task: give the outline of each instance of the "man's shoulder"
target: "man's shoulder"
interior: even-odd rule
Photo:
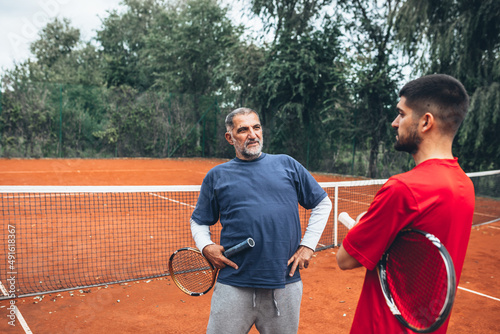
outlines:
[[[385,185],[394,188],[402,188],[400,187],[409,188],[413,188],[415,184],[425,183],[429,181],[424,175],[422,175],[421,171],[417,170],[415,168],[406,172],[394,175],[389,178]]]
[[[227,168],[231,165],[235,163],[235,158],[228,160],[211,168],[211,170],[214,170]]]
[[[471,181],[456,162],[456,161],[444,159],[433,159],[424,162],[418,165],[409,171],[390,177],[386,184],[390,184],[393,187],[404,187],[415,190],[423,191],[431,189],[448,188],[453,184],[459,181],[464,182]]]
[[[234,168],[235,160],[236,159],[232,159],[217,165],[213,167],[208,171],[206,175],[208,176],[211,175],[216,175],[224,172],[230,169]]]
[[[396,179],[402,182],[406,183],[415,181],[418,182],[422,180],[422,178],[433,181],[434,180],[442,175],[449,175],[450,173],[454,173],[454,176],[465,176],[465,174],[461,168],[456,160],[452,159],[430,159],[423,162],[416,166],[412,169],[406,172],[394,175],[389,179]]]
[[[297,160],[290,156],[286,154],[266,154],[266,159],[267,157],[268,161],[279,162],[290,164],[296,164],[300,165],[300,164]]]

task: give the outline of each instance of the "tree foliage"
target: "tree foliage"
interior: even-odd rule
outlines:
[[[351,107],[353,119],[351,125],[356,141],[353,145],[363,148],[365,144],[370,152],[369,156],[368,177],[376,177],[379,173],[378,169],[379,165],[380,150],[393,143],[390,124],[395,116],[394,107],[397,101],[397,84],[400,77],[400,70],[397,66],[397,55],[394,43],[394,14],[400,4],[400,0],[372,0],[368,1],[352,0],[340,1],[341,6],[354,17],[346,26],[350,38],[348,42],[352,48],[352,55],[353,59],[350,64],[354,69],[351,83],[353,102]],[[384,149],[385,156],[389,155]]]
[[[271,148],[276,152],[287,151],[305,164],[317,169],[323,159],[329,160],[325,148],[331,141],[327,140],[328,126],[335,126],[334,122],[323,122],[325,116],[333,116],[336,111],[335,101],[339,101],[345,91],[345,79],[342,72],[342,53],[338,39],[340,34],[334,22],[330,21],[324,24],[329,26],[322,31],[313,31],[309,33],[303,33],[300,38],[282,37],[267,52],[265,65],[261,68],[257,90],[260,98],[261,108],[265,122],[274,130],[271,134]]]
[[[67,19],[60,20],[56,18],[54,21],[50,22],[41,30],[39,39],[32,43],[30,49],[38,61],[39,64],[47,69],[54,65],[59,60],[67,56],[77,47],[80,40],[80,31],[70,26],[70,21]]]
[[[335,119],[339,101],[345,92],[345,77],[343,71],[343,54],[340,43],[340,30],[336,19],[321,14],[321,9],[332,1],[302,1],[298,0],[265,2],[252,0],[252,9],[265,23],[266,29],[274,31],[273,41],[264,52],[264,63],[258,71],[258,82],[252,96],[255,103],[259,106],[264,124],[272,131],[267,131],[269,150],[276,152],[286,151],[310,168],[320,168],[323,163],[332,159],[330,149],[335,143],[327,126],[335,126],[334,122],[323,121]],[[315,27],[313,23],[318,23],[319,27]]]
[[[108,86],[116,86],[127,85],[143,91],[152,86],[154,82],[154,65],[147,56],[147,39],[149,34],[156,24],[159,16],[166,10],[157,0],[124,0],[123,4],[126,8],[125,12],[121,13],[116,10],[111,11],[108,16],[102,21],[102,29],[97,31],[97,40],[101,47],[101,55],[104,65],[103,72]]]
[[[317,18],[322,15],[322,9],[326,7],[334,1],[332,0],[273,0],[251,0],[251,8],[252,12],[261,17],[264,24],[264,29],[268,31],[274,31],[275,40],[281,37],[290,38],[295,38],[311,30],[311,24],[314,18]]]
[[[39,38],[31,45],[32,59],[16,65],[3,75],[0,116],[0,155],[34,157],[55,156],[78,157],[141,156],[160,157],[183,156],[209,156],[231,158],[235,153],[224,140],[224,115],[235,107],[244,106],[258,110],[263,120],[267,152],[290,154],[312,170],[378,177],[385,177],[410,167],[407,155],[394,152],[391,123],[403,66],[399,45],[412,61],[411,66],[421,73],[437,71],[452,74],[464,82],[472,97],[471,111],[458,136],[455,149],[469,170],[498,168],[500,144],[496,135],[500,108],[499,88],[499,3],[491,0],[478,1],[448,0],[438,2],[409,0],[251,0],[248,9],[263,22],[259,36],[245,34],[243,26],[236,24],[221,0],[123,0],[120,9],[110,11],[103,19],[95,38],[85,42],[69,20],[56,18],[40,31]]]
[[[235,50],[238,46],[242,28],[234,25],[228,17],[226,8],[221,8],[215,0],[187,0],[176,7],[162,12],[158,17],[158,21],[146,39],[147,43],[148,56],[155,65],[155,85],[165,90],[181,93],[205,95],[216,94],[221,94],[226,91],[228,86],[227,67],[232,65],[229,61]]]
[[[463,82],[471,97],[471,104],[468,115],[458,134],[454,147],[455,152],[460,158],[464,167],[469,170],[500,168],[500,139],[496,134],[499,128],[500,108],[500,2],[495,0],[460,0],[434,1],[407,0],[398,14],[398,37],[403,42],[405,53],[411,57],[419,57],[418,68],[422,73],[445,73],[453,76]]]

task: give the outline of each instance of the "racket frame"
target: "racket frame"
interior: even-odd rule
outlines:
[[[213,266],[213,264],[204,257],[201,251],[195,248],[186,247],[177,250],[171,255],[168,264],[169,272],[172,279],[178,288],[185,293],[191,296],[201,296],[205,294],[211,290],[215,283],[218,272],[218,269]],[[198,256],[199,256],[207,263],[207,267],[199,268],[191,271],[211,270],[212,274],[211,283],[209,287],[205,291],[201,292],[194,292],[186,289],[178,279],[173,268],[173,260],[178,253],[188,251],[194,252]],[[241,242],[225,251],[224,251],[223,255],[228,258],[247,249],[255,247],[255,242],[252,238],[248,238]]]
[[[171,277],[173,281],[180,290],[187,294],[191,296],[201,296],[205,294],[210,291],[214,284],[216,279],[218,270],[204,257],[200,250],[193,248],[189,247],[185,247],[177,250],[171,255],[168,264],[169,272]],[[187,252],[185,251],[193,252],[200,256],[200,259],[204,259],[207,265],[207,267],[191,270],[193,271],[210,270],[212,273],[211,283],[209,287],[205,291],[201,292],[193,292],[185,288],[178,279],[174,271],[173,264],[173,260],[178,253],[183,252]]]
[[[445,266],[447,274],[447,285],[445,302],[438,315],[432,324],[425,328],[418,328],[411,325],[402,315],[395,302],[387,282],[387,272],[386,267],[387,261],[390,256],[391,247],[385,252],[377,265],[377,269],[382,291],[387,304],[394,316],[406,327],[417,333],[429,333],[438,329],[446,320],[451,312],[456,292],[456,276],[452,259],[445,247],[440,241],[439,239],[432,234],[416,229],[407,229],[400,231],[395,240],[402,234],[415,232],[423,235],[437,248]]]

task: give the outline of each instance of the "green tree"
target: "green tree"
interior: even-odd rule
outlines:
[[[326,123],[322,121],[326,116],[335,112],[333,104],[327,105],[326,101],[337,101],[341,99],[345,79],[342,74],[339,60],[342,56],[338,39],[340,33],[334,23],[330,22],[324,26],[324,30],[302,35],[300,39],[282,38],[269,49],[266,59],[266,63],[260,72],[259,78],[260,82],[257,91],[260,95],[264,120],[273,130],[270,143],[273,150],[279,152],[285,151],[301,161],[311,168],[317,169],[323,159],[328,159],[324,152],[329,142],[327,136],[330,132],[326,129],[335,122]]]
[[[97,31],[97,35],[96,39],[99,43],[104,65],[103,70],[106,82],[108,86],[114,86],[127,85],[143,92],[153,85],[154,79],[155,64],[151,62],[147,55],[148,51],[147,40],[149,35],[156,24],[157,17],[161,15],[166,10],[162,3],[156,0],[124,0],[122,4],[126,7],[126,11],[122,13],[117,10],[112,10],[107,17],[103,19],[101,29]]]
[[[227,9],[220,6],[217,0],[187,0],[179,2],[177,6],[170,8],[162,13],[153,31],[148,37],[147,41],[148,55],[156,65],[155,72],[155,85],[165,90],[173,92],[200,95],[219,95],[225,93],[230,87],[229,77],[232,71],[231,66],[232,54],[239,46],[242,27],[234,25],[228,16]]]
[[[19,67],[17,66],[2,78],[2,82],[4,90],[2,94],[1,139],[2,155],[12,157],[43,157],[47,147],[54,143],[53,129],[54,121],[54,106],[51,99],[52,95],[51,90],[47,85],[41,84],[34,85],[24,80],[20,80],[14,75],[25,76],[29,75],[25,71],[26,66]]]
[[[97,148],[91,133],[101,127],[104,111],[103,92],[94,86],[100,86],[103,82],[101,71],[102,67],[95,47],[90,43],[81,41],[78,29],[72,28],[69,20],[56,18],[40,31],[38,39],[32,43],[31,48],[34,58],[16,65],[13,69],[6,72],[2,79],[5,104],[2,111],[3,130],[2,137],[5,154],[35,157],[52,156],[61,156],[63,152],[69,156],[82,156],[83,151]],[[27,149],[22,149],[23,144]]]
[[[56,18],[51,22],[50,22],[41,30],[39,39],[31,44],[30,49],[36,58],[39,64],[45,69],[52,67],[59,59],[69,56],[73,50],[77,47],[80,41],[80,31],[77,29],[70,26],[71,23],[69,19],[62,19],[62,21]]]
[[[311,169],[320,169],[325,160],[328,162],[332,141],[329,136],[333,133],[328,127],[335,126],[334,117],[338,104],[345,91],[345,79],[342,66],[342,52],[339,40],[340,32],[337,21],[326,15],[322,16],[321,9],[332,1],[268,1],[252,1],[252,11],[262,19],[266,30],[274,33],[273,41],[265,50],[263,66],[259,69],[258,83],[252,95],[252,99],[260,110],[265,128],[273,129],[267,133],[269,152],[287,153],[293,156]]]
[[[30,49],[34,58],[23,63],[17,64],[17,69],[24,68],[23,71],[12,70],[9,75],[19,75],[24,79],[33,82],[49,82],[96,85],[101,85],[103,81],[101,60],[95,46],[89,41],[85,42],[80,39],[80,31],[72,26],[70,20],[64,18],[61,20],[57,18],[50,22],[40,31],[38,39],[31,44]]]
[[[404,50],[410,58],[416,58],[417,70],[422,73],[443,73],[451,75],[463,82],[471,97],[471,104],[468,115],[457,136],[454,146],[455,153],[460,157],[462,166],[469,171],[500,168],[500,138],[497,136],[500,122],[500,2],[495,0],[449,0],[445,1],[417,0],[407,0],[398,13],[398,36],[404,46]]]
[[[221,122],[217,118],[217,108],[213,109],[215,98],[226,101],[229,105],[234,105],[235,94],[240,89],[232,80],[237,67],[235,53],[242,48],[240,39],[243,28],[234,24],[228,16],[228,9],[220,6],[217,0],[185,0],[177,2],[176,6],[170,6],[159,16],[158,21],[147,40],[147,55],[155,65],[154,75],[155,79],[154,89],[179,94],[188,94],[193,100],[193,104],[186,107],[186,118],[193,116],[196,128],[191,131],[189,135],[197,139],[201,154],[215,154],[217,126]],[[206,113],[210,108],[213,112]]]
[[[235,96],[234,100],[237,105],[242,106],[255,106],[259,103],[258,92],[257,94],[259,83],[259,73],[264,66],[266,61],[266,50],[263,48],[250,41],[251,42],[243,42],[231,53],[232,63],[233,64],[229,70],[229,80],[232,85],[232,89]]]
[[[393,141],[392,131],[390,125],[395,116],[394,107],[397,101],[397,84],[400,74],[397,50],[394,45],[394,27],[395,21],[394,16],[400,4],[400,0],[374,0],[368,1],[352,0],[343,0],[339,2],[350,18],[346,26],[349,39],[348,44],[351,51],[351,61],[350,66],[353,70],[352,85],[352,120],[351,125],[355,139],[354,144],[362,148],[365,144],[369,152],[369,156],[367,176],[374,178],[380,176],[379,166],[383,166],[388,164],[379,164],[378,159],[386,155],[386,151],[382,156],[380,150]]]
[[[297,37],[311,30],[314,18],[319,18],[322,14],[322,10],[334,1],[332,0],[316,0],[312,1],[308,0],[251,0],[251,11],[260,17],[264,25],[264,30],[274,33],[274,40],[277,41],[282,36]]]

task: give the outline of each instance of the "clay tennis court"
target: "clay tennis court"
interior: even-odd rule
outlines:
[[[158,278],[22,298],[14,301],[27,325],[23,328],[19,318],[14,326],[8,325],[10,300],[0,300],[0,333],[26,333],[28,328],[34,333],[204,333],[209,314],[211,294],[199,297],[189,297],[178,290],[168,277]],[[154,160],[150,159],[83,160],[32,160],[0,159],[0,185],[199,185],[207,171],[225,160],[183,159]],[[473,227],[469,247],[455,304],[451,317],[449,333],[500,333],[500,283],[500,264],[498,255],[500,250],[500,222]],[[302,272],[304,286],[299,333],[348,333],[364,277],[364,268],[344,273],[337,268],[335,257],[337,247],[317,252],[309,268]],[[496,201],[482,200],[477,202],[482,214],[500,216],[500,204]],[[319,182],[343,181],[349,179],[331,175],[313,174]]]

